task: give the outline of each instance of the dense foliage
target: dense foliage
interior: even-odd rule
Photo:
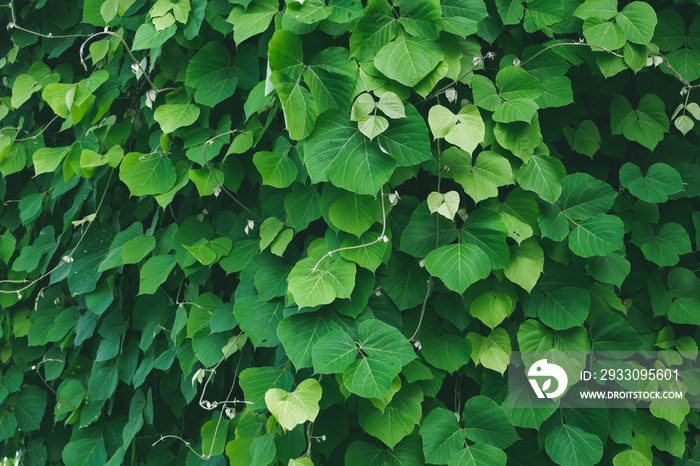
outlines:
[[[670,367],[696,357],[700,311],[697,245],[700,239],[697,84],[700,73],[700,6],[688,1],[546,0],[327,0],[84,0],[13,0],[2,7],[0,127],[0,310],[0,443],[4,457],[19,456],[25,465],[64,462],[72,466],[112,464],[381,465],[615,464],[625,465],[698,464],[700,417],[693,409],[654,402],[649,409],[509,409],[504,372],[512,350],[671,350],[662,363]],[[700,396],[700,371],[692,372],[676,388]]]

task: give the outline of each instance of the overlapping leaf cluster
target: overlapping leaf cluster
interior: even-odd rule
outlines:
[[[699,463],[698,414],[687,407],[654,402],[650,409],[509,409],[504,374],[512,350],[669,350],[666,366],[697,358],[700,294],[696,250],[700,240],[697,81],[700,76],[700,11],[695,2],[591,0],[305,0],[109,0],[12,2],[0,7],[5,40],[1,41],[0,227],[0,444],[5,457],[20,456],[24,464],[210,464],[491,465],[504,464],[619,465]],[[676,389],[700,396],[700,373],[690,371]]]

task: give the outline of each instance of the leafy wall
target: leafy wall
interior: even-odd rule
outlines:
[[[263,0],[30,0],[1,6],[0,193],[0,301],[1,315],[0,444],[6,458],[19,454],[25,464],[203,464],[496,465],[500,464],[623,465],[698,464],[700,419],[694,410],[653,403],[650,409],[509,409],[504,374],[511,350],[682,350],[664,361],[670,367],[696,355],[700,312],[697,247],[700,230],[696,81],[700,76],[700,6],[688,1],[544,0],[368,0],[289,1]],[[678,388],[700,395],[700,376],[693,372]]]

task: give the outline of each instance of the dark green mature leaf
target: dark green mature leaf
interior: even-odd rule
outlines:
[[[444,56],[443,52],[437,44],[423,39],[408,37],[404,37],[391,42],[378,51],[374,63],[378,70],[388,77],[410,87],[415,85],[437,66]]]
[[[489,257],[477,246],[466,244],[444,246],[433,251],[425,257],[425,264],[427,269],[431,274],[440,278],[448,288],[462,294],[469,286],[479,280],[487,277],[491,269]]]
[[[62,458],[65,464],[69,464],[79,466],[95,466],[107,464],[107,454],[104,442],[100,437],[96,438],[84,438],[68,443],[65,447],[62,453]]]
[[[463,415],[466,435],[469,439],[478,443],[484,443],[492,445],[499,448],[506,448],[519,439],[515,429],[509,421],[503,409],[492,400],[484,396],[477,396],[469,399],[465,405]]]
[[[588,315],[590,304],[590,296],[588,291],[582,288],[570,287],[564,287],[547,294],[540,304],[538,311],[538,316],[543,323],[556,330],[563,330],[582,325]]]
[[[466,432],[460,426],[454,413],[443,408],[434,408],[426,417],[421,426],[420,434],[423,439],[423,450],[426,460],[431,463],[440,464],[445,464],[460,451],[464,443]]]
[[[394,37],[398,25],[392,14],[392,10],[388,4],[382,0],[370,0],[361,18],[355,26],[349,41],[349,48],[351,55],[361,61],[365,61],[372,60],[380,49],[391,41]]]
[[[646,202],[658,203],[668,201],[668,196],[683,191],[683,182],[678,172],[673,168],[667,164],[659,163],[653,164],[648,170],[645,176],[643,176],[639,167],[629,161],[620,168],[620,183],[625,187],[629,189],[631,194]]]
[[[47,395],[45,391],[35,386],[30,385],[22,389],[12,408],[17,426],[24,431],[31,431],[38,430],[46,410],[47,400]]]
[[[297,369],[305,367],[311,367],[312,363],[312,351],[314,346],[318,340],[331,331],[339,329],[337,324],[322,314],[301,314],[286,317],[277,325],[277,334],[280,341],[284,347],[287,355]]]
[[[204,45],[188,64],[185,84],[196,89],[195,96],[195,102],[212,107],[234,94],[238,80],[231,65],[230,56],[222,43],[213,41]]]
[[[565,425],[562,425],[555,428],[546,435],[545,442],[545,447],[547,452],[550,456],[557,464],[564,465],[573,463],[579,465],[593,465],[598,463],[602,457],[603,453],[603,447],[601,441],[597,436],[587,432],[577,427]]]
[[[382,185],[388,181],[397,163],[394,157],[382,152],[378,144],[370,141],[344,116],[335,112],[328,112],[318,123],[314,131],[308,138],[304,146],[304,161],[312,181],[316,183],[328,181],[339,187],[360,194],[376,195]]]

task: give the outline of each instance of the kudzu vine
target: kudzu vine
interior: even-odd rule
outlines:
[[[513,351],[665,351],[664,368],[697,360],[700,299],[697,247],[700,236],[698,141],[700,58],[700,6],[690,1],[521,0],[45,0],[0,4],[4,38],[0,43],[0,197],[0,443],[4,457],[26,464],[395,465],[502,465],[513,463],[646,465],[700,463],[698,413],[687,403],[652,402],[648,409],[510,408],[506,371]],[[700,370],[690,370],[676,389],[700,397]]]

